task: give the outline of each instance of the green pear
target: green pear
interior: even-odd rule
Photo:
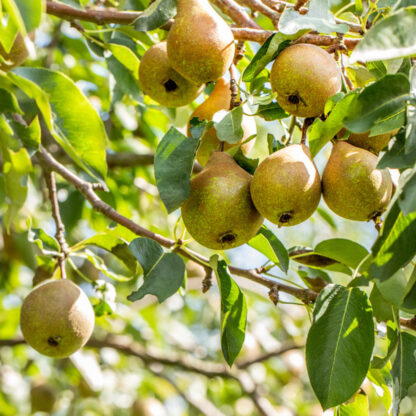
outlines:
[[[374,136],[370,136],[370,131],[363,133],[352,133],[348,138],[348,143],[361,148],[368,150],[377,155],[382,150],[387,146],[392,136],[398,133],[399,129],[390,132]]]
[[[93,309],[86,295],[79,287],[69,280],[65,279],[44,281],[35,287],[25,299],[22,305],[20,317],[20,326],[26,342],[37,351],[44,355],[56,358],[62,358],[67,357],[81,348],[89,339],[93,330],[95,317]]]
[[[198,84],[214,81],[223,76],[229,68],[233,61],[235,51],[234,38],[231,30],[227,23],[217,14],[207,0],[178,0],[177,14],[167,37],[167,52],[173,68],[186,78]]]
[[[311,216],[319,204],[321,193],[321,184],[319,174],[311,157],[309,149],[304,144],[294,144],[278,150],[262,161],[255,171],[251,185],[251,194],[254,204],[259,212],[268,220],[280,226],[291,226],[301,223]]]
[[[19,66],[29,57],[29,52],[26,46],[24,38],[20,33],[18,33],[12,46],[9,52],[6,52],[4,48],[0,42],[0,55],[4,61],[0,61],[0,70],[4,71],[8,71],[15,67]],[[33,39],[34,33],[29,36]]]
[[[31,407],[32,413],[40,412],[44,412],[49,413],[53,412],[57,398],[57,393],[55,389],[51,386],[47,384],[41,383],[31,387],[30,393]]]
[[[139,81],[144,93],[148,95],[154,100],[166,107],[178,107],[186,105],[190,103],[202,92],[203,86],[194,83],[186,79],[176,71],[172,67],[168,59],[166,48],[166,41],[152,46],[146,51],[141,60],[139,70]]]
[[[196,117],[201,121],[205,120],[210,122],[213,118],[214,114],[221,110],[229,110],[231,99],[230,83],[223,78],[219,78],[213,90],[208,98],[194,110],[189,120],[188,127],[188,136],[190,136],[190,121]],[[203,166],[205,166],[211,154],[216,150],[220,150],[221,142],[218,138],[214,127],[210,127],[201,138],[196,157],[197,161]],[[257,133],[255,119],[249,116],[243,115],[242,126],[244,134],[242,140],[237,144],[231,144],[224,142],[223,150],[225,151],[243,142],[249,137]],[[240,147],[245,155],[254,147],[255,140],[251,140]]]
[[[331,154],[324,171],[322,180],[323,190],[323,197],[328,207],[338,215],[347,219],[359,221],[367,221],[380,215],[386,208],[392,196],[392,183],[389,171],[386,169],[380,170],[376,168],[378,160],[374,154],[366,150],[354,146],[344,141],[339,141],[334,144]]]
[[[249,189],[252,176],[240,167],[229,154],[221,152],[213,152],[205,168],[191,180],[191,192],[189,197],[182,206],[182,217],[188,231],[195,240],[204,246],[213,249],[228,249],[242,245],[255,236],[263,221],[262,217],[255,208],[252,202]]]
[[[313,117],[318,116],[324,112],[324,107],[327,100],[333,95],[340,91],[341,85],[341,73],[336,62],[331,55],[321,48],[317,46],[309,44],[295,44],[284,49],[275,60],[270,73],[270,80],[272,88],[277,94],[276,98],[281,107],[291,114],[296,116],[305,117]]]

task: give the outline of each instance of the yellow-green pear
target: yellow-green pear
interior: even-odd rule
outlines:
[[[213,152],[205,168],[191,180],[191,192],[189,197],[182,206],[182,215],[185,226],[193,238],[203,246],[213,249],[228,249],[242,245],[255,236],[263,221],[262,217],[255,208],[250,197],[250,184],[252,176],[240,167],[229,154],[221,152]]]
[[[74,283],[66,279],[44,281],[35,287],[25,299],[22,305],[20,317],[20,324],[22,332],[27,343],[41,354],[56,358],[63,358],[69,356],[84,346],[90,337],[93,330],[95,317],[93,308],[84,292]]]
[[[301,223],[311,216],[318,206],[321,195],[321,184],[319,175],[308,148],[302,144],[294,144],[278,150],[262,161],[255,171],[251,185],[251,193],[254,204],[259,212],[268,220],[280,226],[291,226]]]
[[[381,135],[370,136],[370,131],[363,133],[351,133],[348,139],[348,143],[353,145],[367,150],[373,152],[371,153],[377,154],[383,149],[387,146],[392,136],[396,134],[400,130],[398,129],[391,132],[380,134]]]
[[[284,49],[275,60],[271,70],[270,79],[272,88],[277,94],[277,100],[281,107],[291,114],[296,116],[305,117],[313,117],[318,116],[324,112],[324,107],[327,100],[333,95],[340,91],[341,85],[341,73],[336,62],[329,53],[317,46],[309,44],[295,44]]]
[[[140,399],[135,400],[132,405],[130,415],[133,416],[167,416],[166,410],[162,403],[158,400],[149,396],[148,398]]]
[[[189,120],[188,127],[188,137],[190,134],[190,121],[196,117],[201,121],[205,120],[210,122],[213,118],[214,114],[221,110],[229,110],[231,98],[230,82],[221,77],[217,82],[213,90],[208,98],[194,110]],[[220,150],[221,142],[218,138],[214,127],[210,127],[201,138],[200,144],[196,156],[197,161],[203,166],[205,166],[211,154],[216,150]],[[242,126],[244,133],[243,137],[240,143],[245,141],[249,137],[256,134],[256,124],[254,118],[249,116],[243,115]],[[245,155],[253,148],[255,141],[251,140],[240,147]],[[239,144],[231,144],[224,142],[223,151]]]
[[[4,61],[0,60],[0,70],[4,71],[8,71],[15,67],[20,65],[29,57],[29,52],[26,46],[24,38],[20,33],[18,33],[12,46],[8,54],[0,42],[0,55]],[[30,37],[33,38],[35,34],[31,34]]]
[[[166,107],[178,107],[186,105],[193,101],[201,92],[203,88],[200,83],[196,84],[186,79],[176,71],[172,67],[169,61],[166,48],[166,42],[162,42],[154,45],[147,50],[140,61],[139,72],[139,80],[144,93],[150,96],[154,100]]]
[[[198,84],[217,80],[224,75],[232,63],[235,51],[234,38],[231,30],[227,23],[218,15],[207,0],[178,0],[176,17],[169,31],[167,39],[167,52],[173,68],[186,78]]]
[[[339,141],[334,144],[331,154],[324,171],[322,180],[324,200],[329,208],[338,215],[347,219],[359,221],[366,221],[377,217],[385,210],[391,198],[392,192],[392,183],[389,171],[376,169],[378,159],[374,154],[366,150],[354,146],[344,141]]]
[[[55,389],[51,386],[44,383],[40,383],[31,387],[30,393],[31,409],[32,413],[40,412],[44,412],[49,413],[53,412],[57,398],[57,393]]]

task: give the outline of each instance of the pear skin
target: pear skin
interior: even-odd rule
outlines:
[[[374,136],[370,136],[370,131],[363,133],[351,133],[348,139],[348,143],[361,148],[368,150],[377,155],[382,150],[387,146],[392,136],[398,133],[399,129],[390,132]]]
[[[189,197],[182,206],[182,217],[187,230],[196,241],[202,245],[211,249],[224,250],[239,246],[247,242],[256,235],[263,221],[262,217],[255,208],[250,197],[250,184],[252,176],[240,167],[229,154],[221,152],[213,152],[205,168],[191,180],[191,192]]]
[[[317,46],[309,44],[295,44],[284,49],[275,60],[270,73],[270,80],[272,88],[277,94],[276,98],[281,107],[291,114],[296,116],[305,117],[313,117],[318,116],[324,112],[324,107],[327,100],[333,95],[340,91],[341,85],[341,73],[336,62],[329,53]]]
[[[212,7],[207,0],[178,0],[177,14],[167,37],[167,50],[170,62],[175,70],[189,80],[199,84],[217,80],[224,75],[232,63],[235,51],[234,39],[231,29]]]
[[[43,355],[56,358],[68,357],[82,347],[89,339],[93,330],[95,317],[94,311],[85,293],[75,284],[67,279],[44,281],[35,287],[25,299],[22,305],[20,319],[20,326],[25,339],[28,344]]]
[[[318,206],[321,195],[321,184],[319,174],[311,157],[309,149],[304,144],[294,144],[278,150],[262,161],[255,171],[251,185],[251,193],[254,204],[259,212],[268,220],[280,226],[291,226],[301,223],[311,216]]]
[[[380,215],[386,208],[390,201],[392,194],[392,183],[389,171],[385,169],[381,170],[376,169],[378,159],[374,154],[366,150],[354,146],[344,141],[337,141],[334,145],[331,154],[324,171],[322,180],[323,190],[323,197],[328,207],[336,214],[347,219],[359,221],[367,221]]]
[[[55,389],[51,386],[47,384],[41,384],[32,386],[30,393],[31,407],[32,413],[40,412],[51,413],[53,412],[57,398],[57,393]]]
[[[15,67],[19,66],[24,63],[24,61],[29,57],[29,52],[25,45],[25,41],[22,35],[18,33],[10,51],[7,53],[0,42],[0,54],[5,62],[0,62],[0,70],[4,71],[8,71]],[[34,34],[32,34],[30,38],[34,38]]]
[[[140,61],[139,74],[139,81],[144,93],[148,95],[154,100],[166,107],[178,107],[186,105],[193,101],[202,91],[203,87],[199,83],[198,85],[186,79],[173,69],[168,59],[166,48],[166,42],[161,42],[154,45],[147,50]]]
[[[221,110],[229,110],[231,99],[230,83],[221,77],[217,82],[213,90],[208,98],[194,110],[189,120],[188,127],[188,136],[190,136],[190,121],[197,116],[200,121],[212,121],[214,114]],[[197,161],[203,166],[205,166],[211,154],[216,150],[220,150],[221,142],[218,138],[214,127],[210,127],[201,138],[200,144],[196,156]],[[237,145],[256,133],[256,124],[254,118],[249,116],[243,115],[242,126],[244,133],[242,140],[237,144],[231,144],[224,142],[223,150],[225,151]],[[251,140],[240,147],[244,154],[248,154],[254,145],[255,140]]]

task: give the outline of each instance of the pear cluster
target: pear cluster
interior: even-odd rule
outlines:
[[[235,51],[234,38],[230,28],[227,24],[215,11],[207,0],[178,0],[176,17],[170,29],[166,42],[162,42],[153,46],[146,51],[141,60],[139,71],[139,81],[144,92],[154,100],[167,107],[179,107],[188,104],[194,100],[202,90],[205,83],[217,80],[223,76],[230,66],[233,60]]]
[[[310,218],[320,203],[321,195],[329,208],[343,218],[359,221],[366,221],[378,218],[387,207],[391,199],[393,187],[389,171],[377,169],[377,155],[386,145],[396,131],[372,137],[369,132],[361,134],[349,134],[348,141],[340,140],[335,142],[321,179],[307,146],[303,143],[289,145],[273,153],[262,161],[252,176],[243,170],[230,155],[217,150],[227,150],[229,144],[223,143],[221,148],[215,129],[211,128],[203,134],[196,158],[205,168],[192,179],[190,196],[182,206],[182,217],[187,230],[196,241],[211,249],[227,249],[239,246],[247,242],[256,235],[264,219],[279,226],[292,226],[301,223]],[[315,117],[323,114],[326,101],[341,88],[341,73],[335,61],[325,50],[313,45],[295,44],[283,50],[276,59],[271,70],[270,81],[279,103],[290,114],[303,117]],[[231,96],[229,86],[225,79],[220,79],[208,99],[192,113],[190,120],[196,116],[200,120],[210,120],[217,111],[228,108]],[[253,133],[244,118],[242,125],[246,139]],[[347,130],[343,129],[336,136],[344,138]]]

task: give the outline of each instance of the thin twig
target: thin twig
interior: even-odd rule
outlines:
[[[61,276],[64,280],[66,277],[65,262],[69,252],[69,248],[65,236],[65,227],[63,223],[61,218],[59,206],[59,202],[57,196],[57,192],[56,183],[55,179],[54,172],[48,169],[44,169],[44,175],[47,186],[52,207],[52,216],[54,220],[56,227],[56,235],[55,235],[60,247],[62,255],[58,259],[58,261],[61,273]]]
[[[231,93],[230,110],[231,110],[241,105],[241,100],[238,99],[239,95],[237,80],[237,72],[236,68],[234,64],[232,64],[229,69],[230,75],[230,87]]]
[[[278,24],[281,14],[277,12],[263,3],[259,0],[237,0],[240,4],[245,6],[249,8],[254,11],[257,11],[261,13],[272,21],[273,25],[276,29],[278,28]]]
[[[247,13],[244,9],[233,0],[212,0],[212,3],[216,5],[221,11],[232,19],[238,26],[247,28],[251,28],[262,29]]]

